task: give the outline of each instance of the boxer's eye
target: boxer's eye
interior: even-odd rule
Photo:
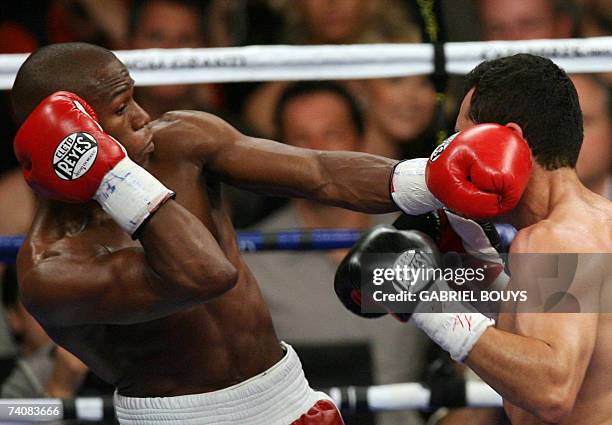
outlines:
[[[124,114],[127,107],[127,104],[122,104],[120,107],[115,110],[115,114],[119,116],[122,116]]]

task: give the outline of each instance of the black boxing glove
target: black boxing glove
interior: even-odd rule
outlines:
[[[426,234],[434,240],[442,252],[455,252],[462,253],[467,252],[467,248],[475,250],[476,243],[479,249],[484,249],[484,245],[492,247],[498,254],[503,251],[500,237],[493,223],[489,221],[483,220],[476,221],[468,219],[463,219],[469,222],[476,224],[479,228],[473,227],[471,232],[461,231],[461,235],[455,231],[453,224],[455,224],[457,215],[444,209],[439,209],[428,213],[415,216],[411,215],[401,214],[392,225],[399,230],[417,230]],[[486,241],[481,239],[486,237]]]
[[[419,303],[415,302],[408,306],[406,301],[396,302],[388,301],[380,302],[375,300],[374,291],[380,291],[385,294],[391,294],[403,291],[416,292],[428,289],[434,281],[425,280],[409,283],[399,280],[385,281],[379,286],[373,285],[373,278],[376,274],[375,269],[394,269],[406,266],[410,268],[425,267],[436,268],[439,263],[439,251],[432,239],[424,233],[416,231],[402,231],[389,226],[382,225],[366,231],[345,257],[338,268],[335,277],[334,286],[337,296],[346,308],[354,314],[367,318],[379,318],[391,312],[399,321],[406,322],[410,319],[411,311]]]
[[[489,221],[481,220],[477,221],[465,218],[443,209],[439,209],[430,213],[417,216],[402,215],[392,224],[399,229],[408,230],[417,230],[425,233],[433,239],[442,253],[442,261],[445,266],[452,267],[460,267],[473,270],[481,269],[484,279],[473,279],[458,283],[451,281],[447,282],[452,289],[470,289],[474,291],[493,290],[502,290],[506,288],[510,278],[505,272],[504,263],[500,255],[502,247],[499,235],[493,223]],[[484,304],[480,303],[476,306],[479,311],[490,313],[498,311],[498,305],[493,303]],[[461,256],[449,256],[448,253],[457,253]]]

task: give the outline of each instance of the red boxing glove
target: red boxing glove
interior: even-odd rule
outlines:
[[[517,205],[528,182],[532,167],[530,151],[526,141],[510,128],[496,124],[480,124],[451,136],[433,152],[427,164],[426,171],[427,187],[435,197],[451,210],[470,218],[490,218],[509,212]]]
[[[111,136],[104,133],[96,120],[95,114],[88,104],[73,93],[65,92],[57,92],[48,97],[36,107],[23,124],[16,135],[14,146],[16,157],[22,165],[25,179],[35,191],[45,197],[68,202],[83,202],[93,198],[105,174],[127,155],[121,147]]]
[[[67,202],[84,202],[94,198],[102,207],[124,230],[133,235],[151,214],[170,197],[174,194],[144,169],[130,160],[122,146],[112,137],[104,132],[96,120],[95,112],[84,101],[71,92],[56,92],[41,102],[24,122],[16,135],[14,147],[17,158],[23,166],[25,179],[36,192],[45,197]]]

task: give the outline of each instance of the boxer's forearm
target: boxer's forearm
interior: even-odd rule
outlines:
[[[533,414],[545,422],[556,423],[571,411],[576,395],[575,382],[577,375],[581,376],[564,354],[544,341],[513,334],[494,328],[489,328],[477,342],[465,362],[473,370],[505,399]]]
[[[389,185],[392,172],[397,161],[378,156],[354,152],[319,151],[316,156],[318,167],[321,171],[322,181],[321,189],[316,194],[315,200],[327,204],[369,213],[384,213],[398,210],[390,196]]]
[[[183,113],[183,120],[188,120],[192,125],[176,136],[180,140],[193,140],[194,145],[189,148],[194,158],[199,161],[206,172],[215,174],[224,182],[249,190],[265,194],[309,199],[326,204],[368,213],[384,213],[398,210],[389,195],[390,178],[397,161],[391,159],[359,152],[335,151],[323,151],[300,148],[270,140],[255,138],[244,135],[222,120],[209,114],[190,112],[187,118]]]
[[[167,291],[179,293],[183,292],[196,294],[203,300],[214,298],[232,287],[236,279],[236,270],[226,257],[213,236],[200,220],[174,201],[169,201],[156,212],[145,226],[140,238],[149,266],[166,282],[171,286]]]
[[[218,152],[210,157],[205,169],[218,175],[225,181],[236,186],[262,193],[281,196],[305,198],[326,204],[371,213],[394,212],[397,208],[390,198],[389,189],[390,176],[397,161],[365,153],[338,151],[321,151],[298,148],[269,140],[250,138],[239,134],[232,140],[228,140],[220,146]]]

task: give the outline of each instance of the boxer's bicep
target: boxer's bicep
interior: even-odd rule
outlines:
[[[566,375],[562,381],[571,395],[575,397],[581,385],[595,345],[598,326],[598,315],[594,313],[523,313],[514,315],[514,329],[517,334],[545,342],[550,347],[553,354],[550,359],[551,365],[556,367],[560,375]]]
[[[193,291],[180,287],[171,282],[165,282],[148,264],[143,250],[135,248],[130,248],[111,253],[87,257],[62,255],[44,260],[22,276],[20,284],[22,298],[25,306],[42,324],[52,326],[65,326],[106,323],[111,324],[123,324],[144,322],[162,317],[199,302]]]
[[[562,291],[572,294],[572,288],[580,288],[573,294],[582,306],[593,296],[592,291],[584,291],[585,286],[582,280],[589,277],[578,268],[569,281],[563,269],[567,264],[567,255],[574,256],[568,249],[568,242],[545,223],[539,228],[530,228],[520,231],[511,247],[509,260],[512,279],[510,284],[513,290],[526,290],[528,301],[516,304],[513,309],[499,315],[497,329],[489,333],[488,339],[479,341],[470,360],[474,369],[509,401],[541,418],[557,422],[570,413],[582,384],[596,343],[599,316],[592,310],[580,310],[576,313],[572,303],[566,301],[555,306],[550,296]]]
[[[534,415],[546,423],[563,422],[572,411],[593,351],[597,322],[596,315],[535,313],[522,313],[511,315],[505,314],[500,317],[498,328],[489,328],[470,353],[466,363],[507,401]]]

